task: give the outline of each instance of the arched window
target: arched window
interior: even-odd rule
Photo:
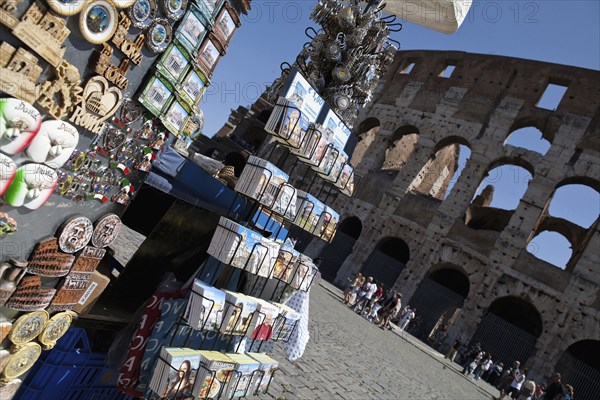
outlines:
[[[405,267],[410,258],[410,253],[409,248],[406,242],[399,238],[393,237],[389,237],[380,240],[372,251],[360,272],[365,276],[371,276],[375,279],[381,281],[386,288],[392,287],[398,278],[401,272]]]
[[[527,189],[528,183],[532,179],[533,167],[523,162],[519,165],[507,162],[490,169],[481,183],[475,195],[474,199],[481,194],[486,187],[491,186],[492,197],[486,202],[486,206],[508,210],[512,210],[516,209],[522,197]],[[487,191],[491,191],[488,187]]]
[[[341,221],[337,228],[333,241],[326,246],[321,252],[320,256],[321,260],[321,265],[319,268],[323,279],[332,282],[335,280],[338,272],[345,260],[352,252],[355,244],[362,232],[362,222],[356,217],[348,217]]]
[[[390,139],[390,146],[386,149],[385,159],[381,169],[387,171],[399,171],[406,162],[414,149],[419,137],[419,130],[415,127],[411,125],[407,125],[397,129]]]
[[[358,139],[358,143],[357,143],[351,158],[350,164],[356,167],[360,164],[369,148],[376,138],[378,132],[381,125],[380,121],[375,118],[367,118],[360,123],[357,129]]]
[[[560,233],[546,230],[541,232],[530,241],[527,246],[527,251],[537,258],[547,262],[562,269],[565,269],[573,253],[571,244],[567,238]]]
[[[504,143],[512,146],[526,149],[545,155],[551,146],[550,142],[544,138],[541,131],[534,127],[530,126],[528,127],[520,128],[510,133]]]
[[[588,229],[598,218],[600,214],[600,193],[595,189],[587,185],[581,184],[567,184],[556,189],[549,204],[548,213],[554,217],[562,218],[575,224]]]
[[[560,373],[562,382],[567,383],[574,387],[577,399],[600,399],[600,341],[588,339],[577,342],[568,347],[558,361],[554,370]]]
[[[409,191],[427,195],[442,200],[446,198],[454,184],[460,175],[471,153],[469,144],[463,139],[459,137],[449,137],[439,142],[434,150],[435,151],[409,187]],[[461,159],[463,162],[461,166]]]

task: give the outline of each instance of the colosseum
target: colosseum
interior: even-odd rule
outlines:
[[[556,369],[577,388],[578,399],[600,398],[600,238],[596,203],[593,219],[587,228],[571,221],[568,215],[553,215],[550,211],[554,196],[571,185],[584,185],[597,195],[600,190],[600,75],[598,71],[508,57],[441,51],[400,51],[378,87],[373,102],[363,109],[354,130],[359,139],[351,157],[358,183],[354,196],[328,195],[326,201],[339,211],[341,223],[332,244],[315,239],[301,247],[311,257],[321,256],[322,277],[342,288],[360,271],[403,293],[403,303],[416,307],[420,322],[412,327],[411,333],[427,342],[438,329],[447,329],[442,349],[457,339],[466,345],[478,342],[496,359],[508,362],[518,359],[539,379]],[[570,244],[571,255],[565,265],[558,267],[536,257],[536,237],[546,231],[562,235]],[[509,166],[514,176],[501,178],[516,183],[515,189],[501,187],[517,198],[511,210],[494,206],[493,198],[502,195],[494,184],[498,169]],[[233,134],[237,144],[242,136],[254,149],[262,137],[258,128],[247,123],[238,125],[239,118],[216,136],[227,136],[236,124]],[[537,131],[536,142],[548,144],[545,150],[521,148],[509,138]],[[539,103],[549,86],[563,88],[552,109]],[[255,115],[265,107],[259,100],[252,108]],[[307,180],[296,179],[296,187],[306,189]],[[517,183],[527,181],[520,192]]]

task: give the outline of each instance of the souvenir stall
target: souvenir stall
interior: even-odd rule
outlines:
[[[61,387],[62,393],[47,385],[65,364],[74,364],[74,359],[64,354],[76,344],[88,343],[86,362],[100,370],[104,367],[101,354],[92,354],[84,331],[68,327],[80,324],[79,315],[88,312],[111,278],[103,266],[110,261],[111,246],[121,227],[120,218],[147,178],[158,153],[168,144],[185,155],[192,138],[202,131],[203,117],[199,102],[216,66],[240,24],[239,13],[249,11],[249,1],[197,0],[92,0],[88,1],[40,0],[0,0],[0,242],[0,399],[12,399],[26,376],[38,375],[22,386],[17,398],[88,398],[113,393],[117,381],[83,385],[76,396],[68,384]]]

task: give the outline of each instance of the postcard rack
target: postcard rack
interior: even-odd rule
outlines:
[[[178,387],[175,393],[155,393],[148,384],[144,397],[146,399],[164,399],[162,398],[172,399],[193,398],[198,400],[221,399],[225,399],[230,400],[234,398],[233,394],[238,392],[239,389],[243,390],[243,395],[234,397],[245,397],[249,395],[257,395],[260,389],[260,384],[264,377],[265,373],[263,370],[257,369],[250,374],[250,378],[244,387],[240,389],[240,385],[242,373],[235,370],[230,372],[237,377],[237,379],[230,376],[228,381],[229,385],[221,386],[217,392],[211,395],[210,389],[203,395],[201,391],[199,397],[194,397],[191,389]],[[212,370],[199,363],[196,376],[204,376],[204,382],[209,382],[209,389],[212,387],[212,383],[216,378],[218,371]],[[179,373],[179,369],[171,364],[168,360],[159,355],[156,362],[161,361],[171,370]],[[271,374],[265,388],[264,392],[267,392],[278,368],[276,368]],[[225,391],[230,392],[230,396],[224,397]],[[236,382],[232,389],[229,387],[232,382]],[[206,374],[200,374],[200,370],[205,371]]]
[[[293,149],[300,149],[306,135],[308,126],[304,129],[299,123],[306,118],[301,110],[292,102],[285,98],[279,97],[269,119],[265,126],[265,131],[272,135],[277,142],[281,142]],[[289,124],[293,113],[296,113],[293,124]]]

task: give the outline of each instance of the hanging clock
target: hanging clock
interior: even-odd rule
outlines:
[[[182,18],[187,8],[187,0],[162,0],[161,8],[168,19],[172,21],[176,21]]]
[[[118,22],[117,10],[112,2],[105,0],[94,0],[85,4],[84,8],[80,15],[80,29],[85,39],[91,43],[96,44],[103,43],[107,41],[112,37],[116,30]]]
[[[148,30],[146,38],[146,43],[149,49],[155,53],[159,53],[164,51],[170,43],[172,39],[172,29],[169,21],[163,18],[158,18],[153,21]]]
[[[156,18],[157,12],[157,5],[155,0],[136,0],[132,7],[129,8],[128,11],[129,16],[133,24],[136,28],[143,29],[147,28],[152,22]]]
[[[51,9],[57,13],[64,16],[69,16],[74,15],[80,12],[84,7],[86,3],[86,0],[46,0]]]

